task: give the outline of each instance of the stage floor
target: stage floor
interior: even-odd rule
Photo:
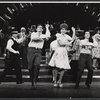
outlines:
[[[87,88],[84,84],[84,82],[81,82],[80,84],[80,88],[78,90],[74,89],[75,83],[64,83],[64,87],[62,88],[55,88],[53,87],[53,83],[40,83],[40,81],[37,85],[37,88],[35,89],[31,89],[31,84],[30,82],[26,82],[22,84],[19,85],[14,82],[2,82],[0,85],[0,98],[70,98],[68,99],[77,98],[100,98],[100,82],[93,82],[90,89]]]

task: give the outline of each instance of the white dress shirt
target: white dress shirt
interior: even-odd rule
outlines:
[[[28,47],[33,47],[37,48],[42,49],[44,44],[44,40],[45,38],[49,38],[50,36],[50,32],[46,32],[46,34],[41,34],[43,33],[39,34],[38,32],[35,32],[31,33],[31,39],[28,45]]]
[[[94,46],[94,44],[90,42],[85,39],[83,40],[81,40],[80,43],[80,53],[89,54],[91,54],[92,50],[92,49]]]

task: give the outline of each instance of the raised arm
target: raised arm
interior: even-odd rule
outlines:
[[[39,38],[46,39],[50,38],[51,34],[49,28],[49,24],[46,24],[45,28],[46,26],[46,33]]]
[[[71,28],[73,32],[72,39],[69,43],[69,45],[74,41],[75,37],[75,28],[73,27]]]
[[[49,28],[49,24],[47,24],[46,27],[46,36],[48,39],[51,35]]]

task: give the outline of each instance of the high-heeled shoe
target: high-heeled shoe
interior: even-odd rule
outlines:
[[[53,79],[52,82],[53,83],[56,81]]]
[[[57,83],[53,83],[55,84],[52,86],[57,87],[58,87],[58,84]]]
[[[58,85],[61,89],[63,86],[63,84],[61,82],[57,82]]]
[[[58,85],[56,81],[54,81],[54,85],[52,86],[57,87],[58,87]]]

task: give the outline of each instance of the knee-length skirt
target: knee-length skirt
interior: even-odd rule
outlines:
[[[66,47],[58,47],[55,51],[49,63],[50,66],[55,67],[62,69],[71,69],[69,62],[68,53]]]

